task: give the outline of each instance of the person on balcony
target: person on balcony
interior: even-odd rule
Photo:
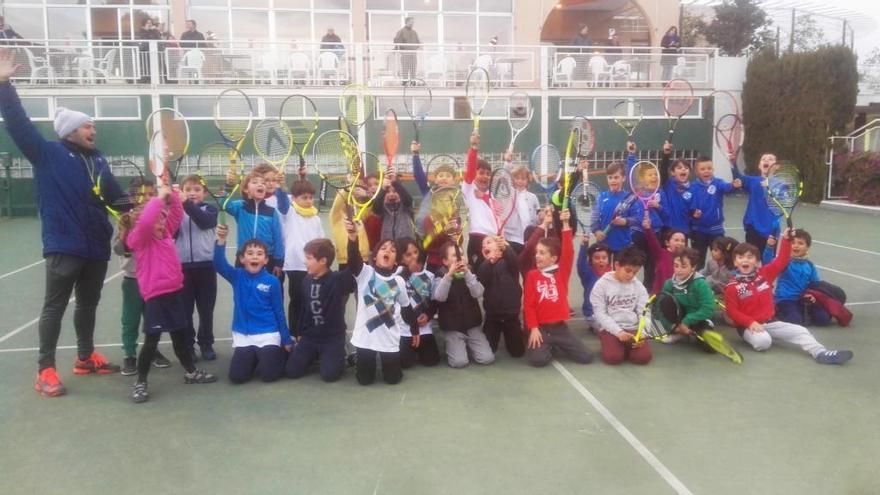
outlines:
[[[673,68],[676,64],[677,55],[681,53],[681,40],[678,34],[677,27],[671,26],[661,40],[661,52],[662,80],[667,81],[671,79]]]
[[[415,52],[419,49],[421,44],[417,32],[413,29],[414,21],[414,17],[407,17],[405,20],[405,26],[400,29],[394,37],[395,49],[400,51],[399,57],[400,61],[401,77],[404,80],[409,80],[416,77],[417,61],[417,55]]]
[[[5,24],[5,20],[3,16],[0,16],[0,40],[6,40],[23,39],[23,37],[9,26]],[[0,41],[0,45],[12,45],[25,44],[27,43],[9,42]]]
[[[582,47],[586,47],[593,46],[594,42],[589,38],[589,27],[584,23],[579,24],[578,32],[575,36],[570,43],[571,46]],[[588,53],[589,50],[580,49],[580,53]]]
[[[345,53],[345,49],[340,36],[335,33],[335,29],[332,27],[328,27],[326,34],[322,38],[320,48],[323,51],[329,51],[337,55],[341,60]]]
[[[180,44],[181,48],[200,48],[203,44],[198,42],[201,42],[205,41],[205,36],[197,30],[197,24],[195,20],[190,19],[185,22],[186,29],[185,32],[180,35]]]
[[[139,49],[141,72],[141,77],[138,82],[143,84],[150,81],[151,68],[149,59],[150,41],[157,41],[161,40],[161,34],[153,20],[148,17],[142,23],[141,27],[136,33],[136,39],[141,41],[138,45]],[[161,48],[157,43],[157,49]]]

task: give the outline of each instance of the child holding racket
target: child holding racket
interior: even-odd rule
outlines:
[[[685,247],[672,256],[674,274],[663,284],[657,306],[660,310],[662,323],[669,325],[674,325],[673,333],[661,342],[668,343],[674,343],[685,337],[710,329],[714,329],[714,324],[711,320],[715,312],[715,296],[707,281],[696,270],[696,265],[699,260],[699,255],[694,249]],[[680,311],[676,310],[675,304],[667,305],[663,296],[670,296],[674,298]],[[711,352],[711,349],[698,339],[697,342],[700,347]]]
[[[412,197],[392,171],[386,177],[382,189],[373,204],[373,214],[381,220],[380,239],[387,239],[416,238],[413,204]]]
[[[338,270],[341,271],[345,269],[350,261],[348,255],[347,245],[348,241],[348,233],[346,229],[345,222],[348,217],[347,212],[346,196],[342,193],[337,193],[333,201],[330,211],[329,216],[332,238],[336,251],[335,257],[338,264]],[[358,225],[357,230],[359,251],[361,261],[370,258],[370,253],[369,240],[366,231],[362,225]],[[366,194],[364,185],[361,189],[355,189],[357,194],[359,190],[364,194]]]
[[[645,255],[637,248],[630,246],[619,252],[613,263],[614,269],[600,278],[596,283],[590,295],[590,301],[592,305],[596,322],[599,328],[598,336],[601,346],[602,359],[606,364],[617,365],[628,359],[633,364],[648,364],[652,358],[651,348],[647,342],[634,343],[635,334],[639,325],[639,315],[642,314],[648,301],[648,294],[641,282],[636,277],[644,263]]]
[[[782,340],[796,345],[809,354],[820,364],[842,364],[854,357],[851,350],[828,350],[803,326],[779,320],[773,302],[773,284],[789,264],[792,252],[791,247],[790,232],[787,228],[783,233],[778,255],[769,263],[759,267],[760,254],[756,247],[748,243],[740,243],[733,251],[734,261],[737,271],[735,278],[725,287],[724,296],[726,313],[733,321],[743,339],[757,351],[764,351],[769,349],[774,339]]]
[[[285,252],[283,269],[288,280],[288,292],[289,296],[288,313],[288,327],[294,337],[298,336],[297,323],[303,308],[303,302],[302,283],[307,273],[305,260],[304,247],[312,240],[325,237],[321,219],[317,209],[314,205],[315,188],[308,180],[297,180],[291,185],[290,194],[292,201],[285,194],[279,197],[278,210],[281,216]]]
[[[406,282],[407,290],[414,308],[419,329],[418,336],[413,336],[410,331],[410,327],[401,318],[397,318],[397,323],[400,336],[400,347],[401,365],[403,369],[411,368],[416,362],[420,362],[423,366],[433,366],[439,363],[440,358],[438,346],[431,325],[431,320],[437,311],[437,304],[432,298],[432,290],[436,279],[432,272],[424,267],[423,256],[415,239],[409,238],[397,240],[397,251],[399,255],[399,266],[397,272]]]
[[[269,190],[262,176],[256,171],[252,171],[245,178],[242,184],[242,194],[244,199],[230,201],[224,209],[237,221],[237,246],[243,246],[249,239],[258,239],[267,245],[269,260],[267,269],[277,277],[283,273],[284,255],[284,244],[279,213],[276,209],[266,204],[266,198],[274,192]]]
[[[397,262],[397,248],[395,242],[389,238],[379,242],[371,257],[372,265],[367,265],[358,257],[350,258],[347,269],[356,278],[358,292],[356,318],[351,341],[357,355],[356,378],[361,385],[371,385],[376,379],[376,363],[379,358],[382,363],[382,377],[387,384],[398,384],[403,377],[400,359],[400,333],[396,319],[398,315],[410,328],[411,335],[415,338],[418,334],[417,316],[411,304],[404,279],[396,274]],[[349,220],[344,221],[351,240],[355,228]]]
[[[742,185],[740,179],[736,179],[731,183],[714,176],[714,168],[711,158],[703,156],[696,160],[696,173],[697,179],[691,183],[687,192],[683,195],[692,218],[691,223],[691,245],[700,254],[701,260],[697,269],[703,268],[707,251],[713,240],[724,235],[723,198],[725,194],[731,194]]]
[[[187,348],[196,362],[194,346],[197,340],[202,358],[207,361],[216,360],[214,348],[213,315],[216,301],[217,289],[216,271],[213,266],[213,255],[215,239],[215,229],[218,219],[218,211],[216,207],[205,202],[206,191],[200,177],[196,175],[191,175],[184,178],[181,185],[185,199],[183,203],[184,214],[180,229],[175,241],[178,255],[182,263],[184,279],[183,299],[187,317]],[[194,325],[193,310],[198,310],[199,319],[198,332]]]
[[[484,260],[477,268],[477,278],[484,288],[483,303],[485,314],[483,329],[493,353],[497,351],[500,339],[503,334],[507,352],[513,357],[521,357],[525,351],[523,328],[520,319],[522,304],[522,293],[517,252],[502,236],[488,236],[483,239],[482,249]]]
[[[578,273],[583,289],[583,296],[582,311],[589,328],[594,331],[598,331],[592,305],[590,301],[590,295],[595,284],[600,278],[611,270],[611,253],[609,248],[602,243],[595,243],[589,246],[589,235],[584,235],[576,264]]]
[[[742,183],[742,187],[748,194],[748,200],[743,219],[743,225],[745,229],[745,240],[763,252],[767,244],[768,237],[778,233],[778,218],[773,214],[766,201],[768,178],[776,164],[776,156],[771,153],[766,153],[761,156],[758,167],[761,176],[753,176],[741,174],[739,177]]]
[[[524,166],[516,166],[511,173],[516,191],[516,203],[513,213],[505,225],[504,232],[504,238],[517,255],[522,251],[525,241],[525,233],[527,229],[538,224],[538,213],[540,209],[540,203],[537,196],[528,189],[531,174],[528,168]]]
[[[478,266],[482,259],[482,239],[488,235],[498,235],[498,226],[491,206],[490,185],[492,170],[491,165],[478,157],[480,138],[475,132],[470,138],[470,147],[467,154],[464,178],[461,188],[470,216],[470,231],[468,237],[467,257],[474,266]]]
[[[275,381],[282,376],[285,359],[284,349],[289,352],[292,348],[292,340],[284,318],[282,291],[279,280],[265,269],[268,263],[267,245],[256,239],[248,240],[238,248],[237,258],[240,268],[233,268],[226,259],[226,244],[228,226],[218,226],[213,262],[219,274],[231,284],[234,298],[232,329],[233,353],[230,363],[229,380],[236,384],[246,383],[258,375],[263,382]]]
[[[631,205],[636,202],[635,197],[625,190],[623,186],[625,181],[624,166],[621,162],[613,162],[606,169],[606,174],[608,186],[608,190],[600,193],[597,199],[597,203],[594,207],[594,212],[599,211],[591,225],[591,230],[597,242],[603,242],[609,247],[613,254],[623,249],[631,243],[631,232],[629,227],[636,219],[631,216]]]
[[[553,237],[542,238],[538,243],[534,258],[536,268],[528,272],[525,278],[523,293],[523,313],[528,335],[526,357],[531,365],[537,367],[547,366],[553,357],[553,353],[561,353],[577,363],[586,364],[592,361],[592,352],[568,329],[567,322],[570,317],[570,309],[568,303],[568,287],[574,259],[572,236],[572,231],[569,225],[570,215],[568,210],[563,210],[561,214],[562,226],[561,239]]]
[[[331,271],[335,250],[329,239],[312,239],[303,248],[306,275],[297,286],[303,305],[297,324],[297,344],[289,356],[285,365],[285,373],[287,377],[295,379],[305,376],[312,371],[316,362],[322,381],[334,382],[343,375],[346,354],[345,343],[346,333],[345,308],[349,295],[358,288],[350,270]],[[353,224],[349,223],[350,231],[346,248],[352,258],[359,258],[358,233]]]
[[[137,276],[139,288],[145,302],[144,311],[144,325],[145,339],[137,363],[138,376],[130,394],[131,401],[141,403],[149,399],[147,379],[162,332],[169,332],[175,353],[185,371],[184,382],[188,384],[215,382],[217,377],[195,367],[186,344],[186,315],[182,299],[183,279],[181,263],[172,237],[178,230],[183,217],[183,208],[176,186],[174,192],[166,185],[159,189],[158,197],[152,198],[142,210],[133,214],[133,226],[126,239],[127,244],[134,254],[137,265]]]
[[[483,318],[478,299],[484,295],[484,288],[476,276],[470,269],[466,260],[459,256],[456,245],[450,241],[443,247],[444,259],[444,268],[437,273],[432,296],[438,305],[438,315],[439,327],[444,333],[448,365],[453,368],[462,368],[468,365],[470,355],[479,364],[487,365],[494,362],[495,357],[487,338],[482,329]]]
[[[678,159],[672,161],[672,144],[666,141],[663,146],[662,156],[659,168],[661,179],[660,213],[663,219],[665,229],[673,229],[684,233],[687,238],[691,230],[691,216],[685,196],[690,187],[690,167],[685,161]]]

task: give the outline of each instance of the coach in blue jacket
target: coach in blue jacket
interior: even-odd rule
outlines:
[[[73,292],[76,298],[74,316],[78,358],[74,364],[74,374],[104,374],[116,372],[119,368],[94,351],[93,337],[96,311],[108,265],[113,228],[108,219],[107,208],[128,204],[127,198],[111,174],[107,161],[95,148],[96,131],[90,116],[59,107],[53,125],[61,141],[48,141],[41,135],[25,113],[15,89],[9,81],[18,67],[8,50],[0,49],[0,110],[7,130],[19,149],[33,166],[39,212],[42,224],[43,253],[46,269],[46,284],[44,301],[39,323],[39,372],[35,387],[41,395],[52,397],[64,394],[65,390],[56,373],[55,352],[60,332],[61,320]]]

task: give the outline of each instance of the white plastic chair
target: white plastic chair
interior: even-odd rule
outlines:
[[[203,72],[203,68],[206,58],[205,54],[199,49],[197,48],[186,51],[179,61],[177,69],[177,80],[186,80],[188,75],[193,74],[188,80],[194,80],[198,83],[202,78]]]
[[[612,77],[612,69],[603,56],[595,55],[589,59],[588,65],[592,74],[592,83],[593,87],[598,87],[601,80],[604,79],[610,82]]]
[[[316,74],[318,81],[339,84],[339,59],[336,54],[329,52],[323,52],[318,56],[317,63],[317,69]]]
[[[253,74],[254,83],[268,82],[273,85],[275,82],[279,64],[276,55],[270,51],[266,53],[261,54],[256,61]]]
[[[689,74],[689,70],[686,58],[682,56],[676,58],[676,65],[672,69],[672,77],[677,78],[688,79]]]
[[[440,85],[445,86],[446,84],[446,61],[444,55],[437,53],[432,55],[428,58],[425,75],[425,81],[435,82]]]
[[[631,66],[629,62],[624,60],[619,60],[614,62],[611,66],[610,71],[611,74],[610,78],[612,83],[616,81],[628,81],[631,77]]]
[[[45,57],[36,57],[30,49],[22,47],[21,49],[25,52],[30,70],[30,84],[36,84],[41,72],[45,72],[47,82],[50,83],[54,82],[55,78],[55,72]]]
[[[92,72],[95,73],[103,78],[105,82],[108,82],[111,74],[113,74],[113,70],[115,65],[118,50],[114,48],[108,50],[102,58],[97,60],[97,64],[92,67]]]
[[[577,64],[576,60],[570,56],[566,56],[559,61],[556,65],[553,72],[552,79],[554,86],[562,86],[563,84],[569,87],[572,85],[573,74]]]
[[[311,72],[311,62],[310,58],[306,53],[300,52],[294,52],[289,57],[289,65],[287,73],[287,79],[289,84],[293,84],[297,81],[308,82]]]

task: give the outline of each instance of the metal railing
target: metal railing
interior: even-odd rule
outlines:
[[[875,119],[845,136],[834,136],[829,138],[829,143],[827,160],[828,172],[826,199],[847,199],[846,190],[848,178],[835,167],[839,161],[853,155],[867,152],[880,153],[880,119]]]
[[[660,48],[642,47],[445,44],[399,45],[383,43],[289,43],[262,41],[233,42],[229,41],[190,42],[164,41],[139,41],[1,40],[0,45],[10,46],[22,68],[16,78],[18,84],[72,85],[86,83],[142,83],[155,87],[191,84],[225,84],[318,87],[358,82],[376,87],[399,86],[410,78],[420,78],[438,88],[462,86],[470,70],[475,67],[487,69],[494,86],[526,89],[605,87],[637,88],[660,87],[671,78],[682,78],[691,82],[695,89],[711,89],[714,85],[714,61],[718,51],[713,48],[688,48],[674,54],[664,54]]]

